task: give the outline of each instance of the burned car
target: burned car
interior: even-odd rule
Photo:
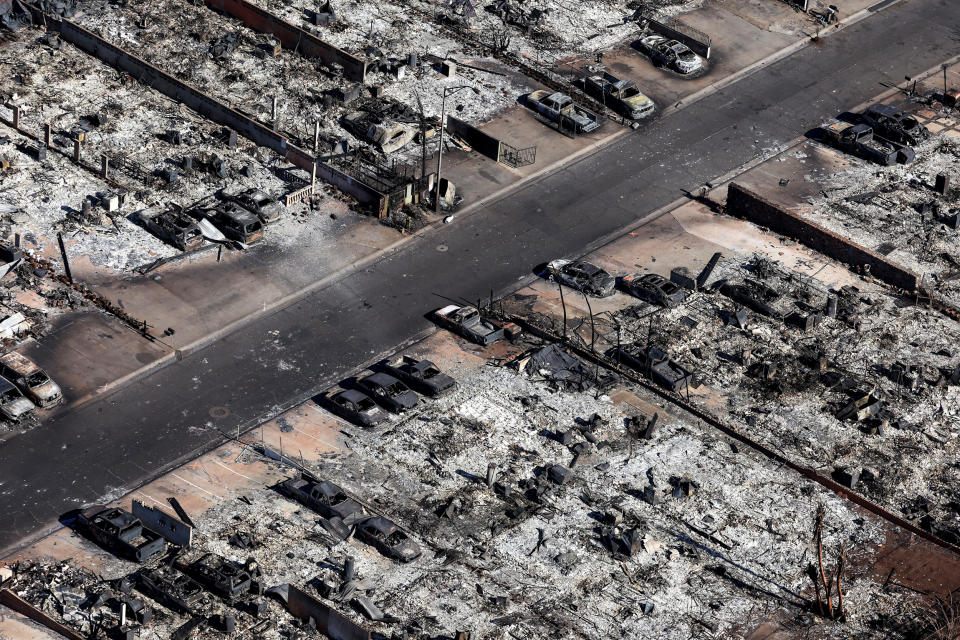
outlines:
[[[405,355],[397,359],[391,360],[384,363],[384,369],[391,375],[399,379],[415,390],[425,395],[436,397],[453,390],[457,387],[457,382],[451,377],[443,372],[430,360],[413,358]]]
[[[63,398],[61,389],[48,375],[33,362],[18,352],[11,352],[0,356],[0,376],[11,382],[16,386],[40,408],[49,408],[61,402]]]
[[[280,491],[285,495],[305,505],[325,518],[336,518],[345,519],[349,516],[363,514],[363,507],[357,502],[348,496],[340,486],[328,481],[313,482],[302,478],[291,478],[282,482],[279,486]]]
[[[650,35],[640,39],[640,47],[650,58],[655,65],[666,67],[685,75],[700,71],[703,66],[702,60],[686,45],[678,41],[658,35]]]
[[[222,597],[229,602],[233,602],[250,593],[254,586],[253,580],[249,572],[240,564],[213,553],[208,553],[186,567],[186,572],[193,578],[211,592]]]
[[[359,390],[349,389],[330,395],[329,393],[324,399],[324,404],[333,412],[347,420],[363,426],[375,426],[388,418],[388,414],[371,398]]]
[[[613,348],[612,354],[616,361],[627,365],[658,385],[674,392],[679,392],[692,380],[692,373],[671,359],[666,352],[654,346],[626,345]]]
[[[450,305],[437,310],[434,314],[438,323],[459,334],[465,338],[482,346],[486,346],[502,338],[504,334],[503,328],[483,319],[476,308],[472,306],[464,306]]]
[[[375,373],[360,379],[357,383],[358,387],[376,401],[387,409],[396,413],[401,413],[409,409],[416,407],[419,402],[419,397],[399,380],[385,373]]]
[[[675,283],[658,274],[650,273],[640,276],[627,276],[623,278],[623,286],[630,294],[640,299],[669,308],[673,307],[683,302],[687,296],[685,290]]]
[[[139,519],[129,512],[121,508],[97,505],[80,512],[76,524],[77,528],[88,537],[105,548],[122,557],[141,563],[145,562],[166,550],[166,541],[162,536],[146,528]]]
[[[653,101],[639,90],[634,81],[625,79],[619,79],[604,71],[602,75],[589,76],[584,81],[585,90],[607,106],[612,108],[625,117],[636,120],[650,115],[654,112],[655,106]]]
[[[35,409],[35,405],[11,382],[4,377],[0,377],[0,415],[9,420],[16,422]]]
[[[422,552],[417,544],[393,522],[383,517],[375,517],[361,523],[357,528],[356,533],[357,538],[375,547],[384,555],[402,562],[410,562],[420,556]]]
[[[261,239],[263,235],[263,224],[259,217],[235,203],[230,202],[205,213],[209,220],[229,238],[245,244],[251,244]]]
[[[164,566],[156,569],[142,570],[136,575],[136,588],[143,594],[169,609],[182,614],[193,614],[199,602],[203,596],[203,588],[198,582],[171,567]]]
[[[890,105],[880,104],[869,108],[861,114],[862,121],[873,129],[875,134],[889,141],[906,145],[916,145],[930,137],[930,131],[912,116]]]
[[[189,216],[181,211],[170,210],[151,215],[141,211],[137,216],[146,229],[165,242],[183,251],[191,251],[203,246],[203,237],[197,223]]]
[[[547,265],[547,274],[549,278],[567,286],[597,297],[608,297],[614,293],[615,283],[615,278],[601,268],[589,262],[559,259],[551,262]]]
[[[276,199],[259,189],[252,188],[235,195],[226,196],[227,199],[238,204],[243,208],[257,216],[263,223],[268,224],[279,220],[282,210],[282,204]]]
[[[574,103],[571,97],[560,92],[551,93],[546,90],[536,90],[526,96],[526,105],[548,120],[557,124],[561,130],[569,131],[575,133],[590,133],[600,128],[600,122],[598,116]]]

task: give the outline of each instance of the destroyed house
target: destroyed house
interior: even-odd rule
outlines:
[[[692,380],[692,372],[672,360],[666,352],[654,346],[625,345],[613,349],[613,355],[617,361],[627,365],[660,386],[674,392],[681,392]]]
[[[753,269],[756,278],[747,278],[725,282],[720,288],[720,293],[734,301],[760,314],[792,324],[805,330],[816,326],[823,318],[827,303],[827,294],[809,278],[803,279],[798,275],[782,270],[764,261],[756,264]]]

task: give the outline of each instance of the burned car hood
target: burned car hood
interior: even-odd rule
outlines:
[[[30,411],[35,408],[33,403],[28,398],[21,397],[7,404],[2,408],[3,412],[14,418],[17,418]]]
[[[51,380],[43,384],[33,387],[30,390],[33,395],[42,403],[44,404],[58,400],[62,394],[60,387],[54,382]]]
[[[391,548],[392,550],[401,561],[405,562],[409,562],[419,557],[422,552],[418,545],[411,540],[405,540]]]
[[[407,390],[401,394],[391,397],[392,400],[405,409],[409,409],[415,407],[419,400],[419,398],[416,393],[410,390]]]
[[[590,289],[601,296],[606,296],[610,295],[614,292],[615,284],[615,278],[607,273],[606,275],[598,277],[591,281],[590,285]]]

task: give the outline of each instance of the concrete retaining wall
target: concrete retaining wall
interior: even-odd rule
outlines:
[[[906,268],[889,261],[882,256],[790,211],[735,183],[731,183],[728,188],[726,207],[728,213],[741,217],[781,235],[789,237],[829,257],[842,262],[852,267],[869,265],[870,274],[883,282],[908,291],[917,291],[919,286],[919,276]]]
[[[497,162],[499,161],[500,141],[477,128],[452,116],[447,116],[446,130],[451,133],[465,140],[475,150],[485,156]]]
[[[653,31],[668,38],[675,39],[686,45],[695,53],[706,59],[710,59],[711,49],[711,42],[705,35],[698,38],[690,34],[685,33],[665,24],[651,18],[643,17],[642,24]]]
[[[206,0],[207,5],[240,20],[248,26],[256,30],[274,35],[285,48],[293,50],[308,58],[319,58],[326,64],[338,64],[342,66],[346,77],[359,82],[365,82],[366,62],[336,47],[244,0]]]

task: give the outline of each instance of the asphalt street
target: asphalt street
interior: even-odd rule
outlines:
[[[580,255],[605,237],[680,197],[684,190],[704,183],[793,138],[825,120],[884,91],[883,83],[898,83],[958,53],[959,10],[955,0],[906,0],[753,74],[586,158],[534,181],[471,214],[413,240],[397,252],[285,308],[255,320],[219,342],[78,409],[63,413],[37,428],[0,445],[0,550],[49,525],[61,514],[80,505],[116,497],[222,441],[223,435],[250,426],[337,381],[364,363],[432,326],[425,315],[451,298],[474,299],[515,289],[530,279],[533,266],[556,257]],[[556,134],[544,128],[543,146]]]

